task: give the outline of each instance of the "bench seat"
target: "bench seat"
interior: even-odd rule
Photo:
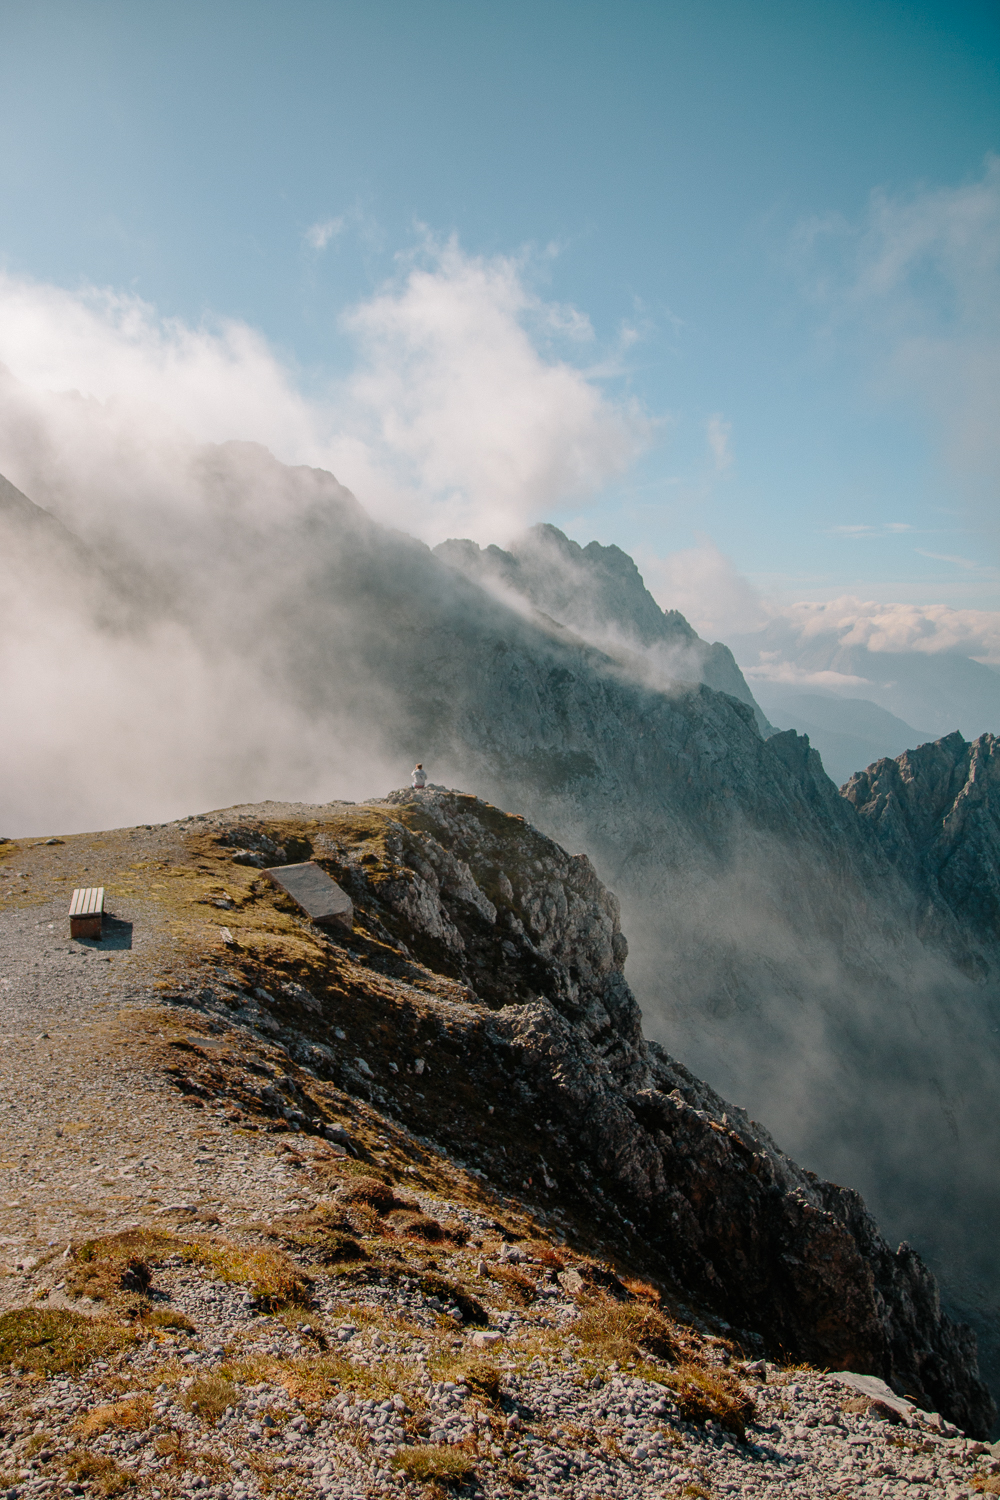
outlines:
[[[99,888],[82,888],[74,890],[69,911],[71,938],[102,938],[104,900],[104,887]]]

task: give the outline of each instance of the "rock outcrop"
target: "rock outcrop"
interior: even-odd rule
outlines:
[[[892,1252],[857,1194],[805,1172],[781,1152],[767,1133],[642,1035],[640,1011],[623,975],[626,946],[616,903],[584,856],[573,856],[525,822],[473,797],[431,789],[418,797],[406,792],[358,809],[242,809],[215,840],[238,850],[267,839],[273,849],[301,856],[305,829],[313,856],[350,892],[360,921],[386,954],[398,954],[396,1003],[406,1008],[404,987],[446,982],[436,1028],[422,1034],[419,1078],[401,1086],[396,1057],[414,1022],[400,1011],[382,1046],[367,1045],[363,1068],[336,1062],[323,1026],[323,971],[289,974],[283,989],[313,1001],[298,1008],[294,1027],[313,1067],[375,1101],[495,1184],[562,1222],[622,1241],[660,1276],[750,1340],[757,1336],[789,1357],[880,1376],[974,1433],[986,1432],[993,1418],[992,1402],[976,1371],[975,1338],[942,1312],[934,1278],[908,1245]]]
[[[583,548],[553,525],[535,525],[504,550],[494,545],[481,549],[473,540],[448,540],[435,548],[435,554],[451,567],[509,599],[521,600],[543,615],[575,632],[580,638],[625,661],[639,677],[660,685],[680,681],[700,681],[751,706],[762,735],[772,732],[729,648],[720,642],[710,643],[702,639],[678,610],[662,610],[647,589],[633,559],[617,547],[592,542]]]
[[[894,760],[883,759],[852,776],[842,793],[874,830],[891,860],[917,892],[922,905],[921,930],[931,938],[946,940],[963,961],[987,968],[981,952],[994,950],[1000,933],[1000,738],[986,733],[969,745],[957,732],[904,753]],[[970,953],[970,937],[981,953]]]

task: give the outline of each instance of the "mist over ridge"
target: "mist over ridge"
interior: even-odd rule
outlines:
[[[428,763],[434,781],[465,788],[526,816],[569,848],[585,850],[622,903],[631,981],[643,1008],[646,1032],[762,1121],[802,1163],[861,1190],[889,1233],[912,1239],[942,1277],[951,1303],[976,1319],[988,1365],[996,1321],[999,1123],[982,1106],[1000,1087],[995,908],[967,911],[960,884],[939,881],[881,818],[889,769],[842,797],[807,742],[790,731],[772,736],[730,654],[657,610],[629,559],[569,543],[553,529],[499,557],[488,579],[465,544],[431,550],[370,520],[353,496],[323,470],[285,467],[254,443],[201,446],[175,438],[112,471],[99,451],[79,472],[44,434],[8,455],[0,499],[3,540],[3,691],[10,710],[3,833],[44,833],[164,817],[266,795],[312,800],[364,796],[396,785],[416,758]],[[955,833],[945,863],[996,890],[998,752],[991,736],[973,747],[947,740],[901,770],[909,786],[926,774]],[[607,578],[628,583],[626,610]]]

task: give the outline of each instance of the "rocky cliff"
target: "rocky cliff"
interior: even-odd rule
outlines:
[[[551,1222],[617,1252],[729,1326],[749,1349],[757,1339],[790,1357],[878,1375],[975,1433],[986,1432],[994,1416],[990,1399],[977,1374],[974,1337],[942,1313],[935,1280],[910,1246],[890,1250],[858,1195],[803,1171],[779,1150],[767,1133],[642,1035],[640,1011],[622,973],[627,948],[616,902],[584,856],[572,856],[527,823],[473,797],[433,789],[355,808],[249,807],[197,821],[192,848],[204,862],[240,861],[248,885],[228,917],[233,960],[242,974],[240,1013],[291,1043],[294,1057],[317,1075],[361,1096]],[[249,863],[309,854],[341,882],[356,903],[354,936],[326,944],[263,935],[270,897]],[[306,1123],[318,1113],[306,1086],[268,1095],[272,1107]],[[346,990],[351,994],[351,1047],[339,1045],[328,1018]],[[232,996],[207,990],[190,999],[231,1012]]]
[[[875,830],[882,847],[918,893],[922,904],[921,931],[955,945],[960,959],[967,961],[967,947],[962,948],[959,935],[973,935],[985,951],[994,950],[1000,930],[1000,740],[987,733],[970,744],[955,732],[938,741],[904,753],[894,760],[883,759],[854,775],[842,790],[845,798]]]
[[[939,1311],[933,1280],[906,1246],[892,1255],[855,1197],[796,1168],[761,1129],[643,1039],[623,974],[616,904],[586,861],[473,797],[432,791],[363,805],[254,804],[168,824],[0,843],[5,1191],[0,1206],[0,1478],[16,1494],[206,1494],[217,1500],[449,1491],[496,1500],[531,1492],[654,1500],[680,1492],[826,1500],[831,1485],[872,1500],[889,1488],[963,1495],[990,1490],[1000,1455],[912,1397],[981,1426],[990,1416],[968,1336]],[[353,890],[353,925],[320,930],[272,882],[282,866],[312,855]],[[67,893],[99,871],[111,906],[101,940],[67,941]],[[803,1365],[802,1349],[889,1372],[910,1398],[872,1374]]]
[[[473,540],[449,540],[434,549],[440,560],[505,598],[523,603],[629,665],[635,674],[658,685],[684,681],[702,682],[751,706],[762,734],[774,732],[755,700],[728,646],[702,640],[679,611],[661,609],[645,586],[634,560],[619,548],[592,542],[583,548],[551,524],[533,526],[505,551],[494,545],[481,549]]]

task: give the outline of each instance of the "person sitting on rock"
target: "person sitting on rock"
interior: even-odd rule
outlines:
[[[422,763],[417,763],[412,773],[411,780],[412,787],[415,789],[424,789],[427,783],[427,776]]]

